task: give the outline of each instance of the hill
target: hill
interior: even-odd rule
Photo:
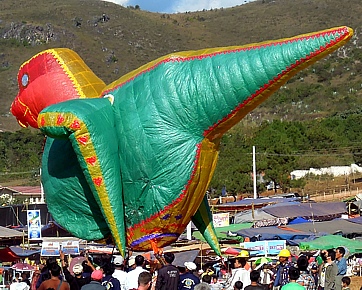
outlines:
[[[17,72],[20,65],[35,54],[47,48],[60,47],[67,47],[75,50],[98,76],[108,83],[143,64],[166,54],[178,51],[199,49],[209,47],[236,45],[286,37],[346,24],[355,30],[355,36],[349,45],[335,53],[331,57],[316,64],[310,69],[299,74],[262,106],[254,111],[247,119],[256,122],[261,120],[277,118],[296,120],[310,119],[331,115],[337,112],[359,109],[362,103],[360,96],[362,80],[360,74],[362,67],[360,60],[362,56],[360,39],[362,6],[361,0],[340,1],[336,0],[260,0],[232,8],[177,14],[170,14],[151,13],[130,7],[126,8],[112,3],[95,0],[65,0],[61,2],[53,0],[2,0],[0,14],[0,130],[14,131],[19,129],[14,117],[9,112],[9,108],[17,93]]]

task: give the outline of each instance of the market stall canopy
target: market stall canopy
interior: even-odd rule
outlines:
[[[353,218],[347,220],[354,223],[362,224],[362,216],[360,216],[358,217]]]
[[[312,222],[306,219],[301,217],[298,217],[294,219],[289,222],[288,225],[297,224],[309,222]]]
[[[336,233],[344,235],[355,234],[362,234],[362,224],[355,223],[344,219],[334,219],[336,220],[329,221],[309,223],[305,223],[290,225],[287,227],[297,230],[311,233],[315,233],[324,232],[330,234],[336,234]]]
[[[14,262],[20,260],[20,257],[16,255],[13,251],[9,250],[11,249],[7,247],[6,248],[0,249],[0,261],[3,262]]]
[[[40,250],[31,250],[23,248],[19,246],[10,246],[9,249],[16,255],[21,258],[24,258],[29,257],[35,254],[40,254]]]
[[[0,226],[0,245],[4,247],[7,246],[15,245],[20,244],[20,243],[23,238],[23,233],[16,230],[15,230]],[[0,213],[1,219],[2,217]]]
[[[239,243],[241,237],[236,234],[237,231],[242,229],[249,228],[251,227],[253,223],[242,223],[240,224],[232,224],[228,226],[222,227],[216,227],[215,229],[218,240],[234,240]],[[202,235],[199,231],[195,231],[192,235],[198,240],[205,241],[205,240]]]
[[[324,203],[306,203],[288,204],[288,206],[278,205],[262,208],[265,212],[276,217],[284,217],[293,218],[302,217],[307,219],[322,220],[330,220],[339,217],[343,214],[347,212],[345,203],[341,202],[326,202]]]
[[[275,218],[275,217],[263,211],[263,209],[257,209],[255,210],[245,210],[236,214],[235,215],[235,220],[234,220],[236,224],[242,223],[251,222],[262,220],[272,219]]]
[[[175,259],[172,265],[184,267],[184,263],[187,262],[194,262],[200,252],[200,250],[189,250],[191,251],[177,252],[174,253],[175,257]]]
[[[0,239],[9,238],[13,238],[17,237],[22,238],[23,236],[24,235],[20,232],[16,230],[15,230],[0,226]]]
[[[315,234],[309,232],[299,231],[301,230],[290,229],[286,227],[279,227],[271,226],[273,227],[252,228],[248,229],[244,229],[237,231],[237,234],[245,237],[249,237],[251,241],[274,240],[286,240],[290,244],[294,244],[298,241],[308,239],[315,239]]]
[[[270,204],[278,204],[283,203],[290,204],[294,202],[296,202],[301,199],[299,198],[269,198],[265,197],[267,198],[260,198],[256,199],[252,198],[246,198],[238,201],[215,205],[212,206],[213,208],[218,210],[219,211],[225,211],[236,210],[245,209],[260,208]]]
[[[362,244],[360,240],[359,241],[345,238],[341,236],[332,235],[328,235],[326,236],[320,237],[312,241],[305,242],[301,242],[299,246],[300,250],[319,250],[330,249],[335,248],[341,246],[346,247],[351,255],[358,253],[362,253]]]
[[[55,221],[51,221],[41,228],[42,236],[45,237],[71,237],[72,235],[57,223]]]

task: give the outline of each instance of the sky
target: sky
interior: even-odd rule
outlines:
[[[130,6],[134,6],[139,5],[140,9],[152,12],[167,13],[169,14],[181,12],[182,13],[187,11],[191,12],[196,11],[201,11],[204,9],[208,10],[222,7],[227,8],[247,3],[256,0],[107,0],[108,2],[112,2],[121,5],[125,7]]]

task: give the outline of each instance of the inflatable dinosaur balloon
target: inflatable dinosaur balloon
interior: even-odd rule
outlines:
[[[77,237],[88,240],[103,239],[111,234],[120,252],[124,254],[127,247],[135,251],[156,250],[176,241],[187,225],[192,220],[216,252],[220,253],[205,194],[215,169],[220,139],[222,135],[268,97],[297,72],[332,52],[347,42],[352,36],[352,29],[344,26],[290,38],[242,46],[224,47],[176,53],[162,57],[135,70],[106,86],[85,64],[76,53],[68,49],[49,49],[36,55],[21,66],[18,77],[20,91],[10,109],[22,126],[38,127],[48,136],[42,163],[42,180],[49,210],[57,222]]]

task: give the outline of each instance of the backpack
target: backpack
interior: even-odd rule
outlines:
[[[108,281],[104,281],[103,280],[102,285],[105,286],[106,290],[110,290],[113,289],[113,283],[110,281],[114,278],[112,276]]]

